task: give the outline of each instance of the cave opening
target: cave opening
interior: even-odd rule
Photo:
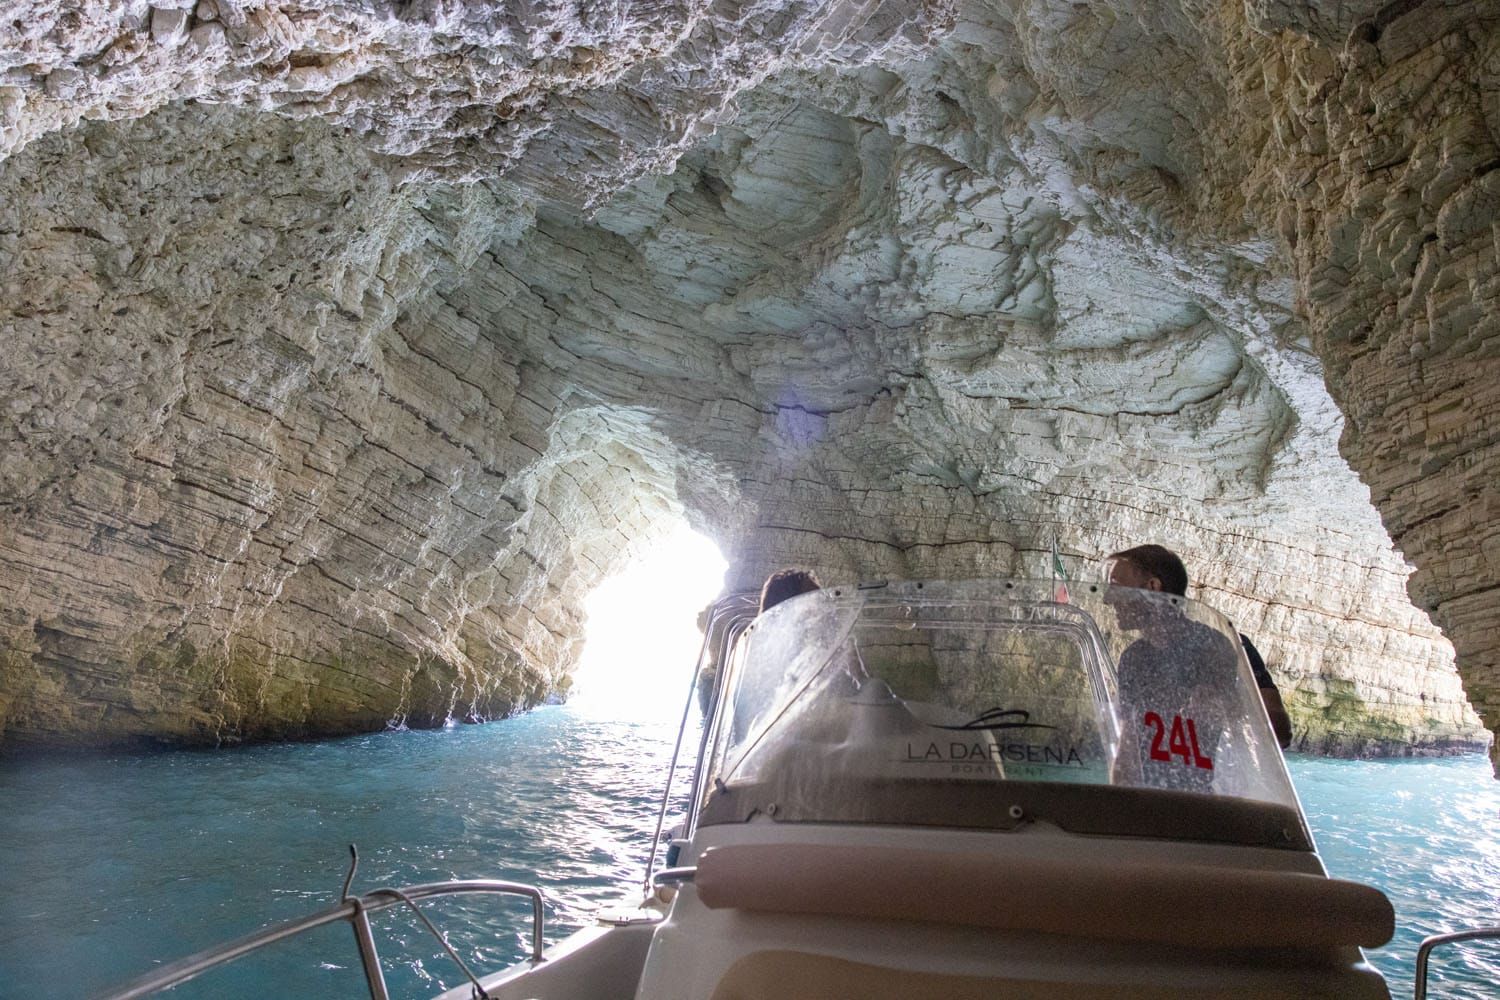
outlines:
[[[714,543],[678,517],[671,523],[657,526],[660,533],[623,568],[599,584],[584,601],[586,620],[585,645],[573,677],[568,703],[594,717],[657,721],[679,714],[696,664],[702,638],[696,619],[704,607],[721,593],[728,564]]]

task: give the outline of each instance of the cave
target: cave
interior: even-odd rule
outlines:
[[[737,589],[791,564],[835,580],[1046,576],[1054,548],[1069,573],[1089,579],[1106,553],[1148,540],[1182,552],[1199,596],[1256,637],[1285,693],[1300,749],[1345,754],[1421,754],[1482,747],[1500,722],[1500,319],[1500,10],[1480,0],[1190,0],[1097,4],[1034,0],[498,7],[431,0],[367,3],[89,2],[17,6],[0,23],[0,323],[7,347],[0,385],[0,748],[209,745],[504,718],[565,692],[582,645],[582,599],[679,517],[720,546]]]

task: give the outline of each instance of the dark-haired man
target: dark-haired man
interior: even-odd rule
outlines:
[[[1188,583],[1188,574],[1179,556],[1161,545],[1148,544],[1134,547],[1109,556],[1109,582],[1112,587],[1136,588],[1185,596]],[[1274,681],[1271,677],[1260,654],[1248,637],[1239,632],[1239,638],[1250,666],[1278,743],[1284,749],[1289,746],[1292,738],[1291,724]],[[1130,628],[1134,627],[1122,619],[1122,626]]]
[[[759,600],[759,612],[763,613],[770,608],[784,601],[801,594],[820,589],[821,585],[811,572],[798,569],[784,569],[772,573],[764,583]]]
[[[811,571],[796,569],[782,569],[767,576],[759,596],[757,614],[763,613],[776,605],[801,594],[821,589],[821,585]],[[705,715],[710,711],[714,687],[717,683],[719,666],[717,659],[718,647],[710,642],[708,649],[709,662],[704,665],[697,680],[697,691],[700,708]],[[699,614],[697,625],[701,632],[709,627],[711,604]]]

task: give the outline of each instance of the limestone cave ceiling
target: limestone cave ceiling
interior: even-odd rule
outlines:
[[[498,4],[455,0],[111,3],[0,2],[0,314],[7,349],[0,391],[0,733],[11,744],[262,738],[506,714],[563,687],[578,646],[581,597],[677,512],[717,539],[743,584],[786,562],[813,565],[829,578],[1036,574],[1054,538],[1078,573],[1105,552],[1145,539],[1179,547],[1211,602],[1267,647],[1306,746],[1349,751],[1471,745],[1499,719],[1497,465],[1500,152],[1500,12],[1484,1],[1228,0]]]

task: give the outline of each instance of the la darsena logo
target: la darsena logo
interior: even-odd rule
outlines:
[[[1029,722],[1029,712],[1019,709],[1005,709],[997,707],[986,711],[967,723],[954,726],[934,725],[933,728],[955,731],[992,731],[1030,729],[1042,729],[1053,730],[1054,726]]]
[[[1023,709],[990,708],[962,725],[940,725],[930,724],[930,728],[952,732],[993,734],[985,738],[931,742],[926,745],[907,743],[905,760],[912,763],[945,764],[960,772],[973,771],[977,765],[993,768],[996,762],[1083,767],[1084,763],[1076,747],[1034,742],[1026,739],[1027,731],[1052,731],[1056,726],[1030,722],[1030,713]]]

